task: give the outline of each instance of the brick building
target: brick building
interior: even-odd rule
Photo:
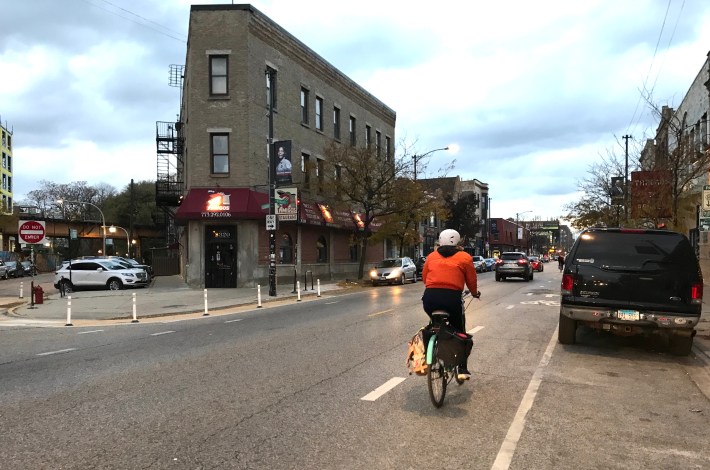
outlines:
[[[209,287],[239,287],[265,283],[269,276],[269,237],[264,220],[268,210],[269,170],[277,188],[274,198],[284,201],[289,214],[284,214],[276,232],[277,283],[288,284],[307,271],[324,280],[357,276],[358,252],[350,243],[357,227],[357,207],[349,211],[331,211],[320,193],[318,183],[326,176],[324,150],[332,143],[357,146],[376,145],[386,159],[392,156],[396,113],[251,5],[192,5],[190,15],[189,32],[179,124],[175,122],[177,166],[161,180],[159,161],[158,199],[169,193],[159,189],[178,187],[181,195],[174,216],[178,229],[182,271],[188,284]],[[385,256],[384,242],[367,248],[368,264]],[[269,140],[274,143],[271,169],[269,165]]]

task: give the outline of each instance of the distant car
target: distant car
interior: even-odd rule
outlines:
[[[528,258],[530,263],[533,270],[539,272],[543,272],[544,268],[543,263],[537,256],[531,256]]]
[[[370,278],[373,286],[383,283],[391,284],[396,283],[403,284],[410,279],[413,283],[417,281],[416,268],[415,262],[408,257],[392,258],[385,259],[377,264],[370,272]]]
[[[485,262],[483,257],[481,256],[476,255],[472,256],[474,267],[476,268],[476,272],[484,272],[485,270]]]
[[[509,277],[520,277],[527,282],[528,281],[533,280],[533,271],[526,254],[522,252],[505,252],[501,254],[496,266],[495,280],[498,281],[505,280]]]
[[[494,258],[484,258],[484,261],[486,265],[486,271],[489,272],[495,269],[495,265],[496,261]]]
[[[5,264],[7,268],[7,276],[15,278],[24,276],[24,271],[21,265],[16,261],[6,261]]]
[[[119,290],[126,287],[145,286],[148,282],[146,273],[143,269],[131,268],[112,260],[102,259],[82,259],[64,263],[55,273],[54,287],[59,288],[62,283],[66,291],[71,293],[75,288],[90,287],[102,287],[112,290]]]
[[[5,262],[0,260],[0,278],[5,279],[9,278],[8,277],[8,269],[6,265],[5,266]]]
[[[35,266],[32,262],[28,260],[21,261],[21,263],[24,275],[29,276],[33,276],[37,274],[37,271]]]

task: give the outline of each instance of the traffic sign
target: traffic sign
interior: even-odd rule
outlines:
[[[266,215],[266,229],[267,231],[271,231],[276,230],[276,215],[274,214],[269,214],[271,215]]]
[[[45,221],[19,221],[18,235],[20,242],[27,244],[38,244],[44,241],[46,231],[45,229]]]
[[[710,211],[710,185],[704,185],[703,189],[702,200],[702,209],[705,211]]]

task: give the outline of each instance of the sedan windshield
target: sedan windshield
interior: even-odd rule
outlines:
[[[376,267],[383,268],[397,267],[401,266],[401,261],[398,259],[386,259],[379,263]]]

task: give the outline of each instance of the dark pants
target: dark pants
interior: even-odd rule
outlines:
[[[431,317],[433,311],[438,310],[445,310],[450,314],[449,320],[451,325],[458,331],[465,332],[465,328],[463,315],[462,292],[457,290],[438,288],[426,288],[422,297],[423,307],[426,313]]]

